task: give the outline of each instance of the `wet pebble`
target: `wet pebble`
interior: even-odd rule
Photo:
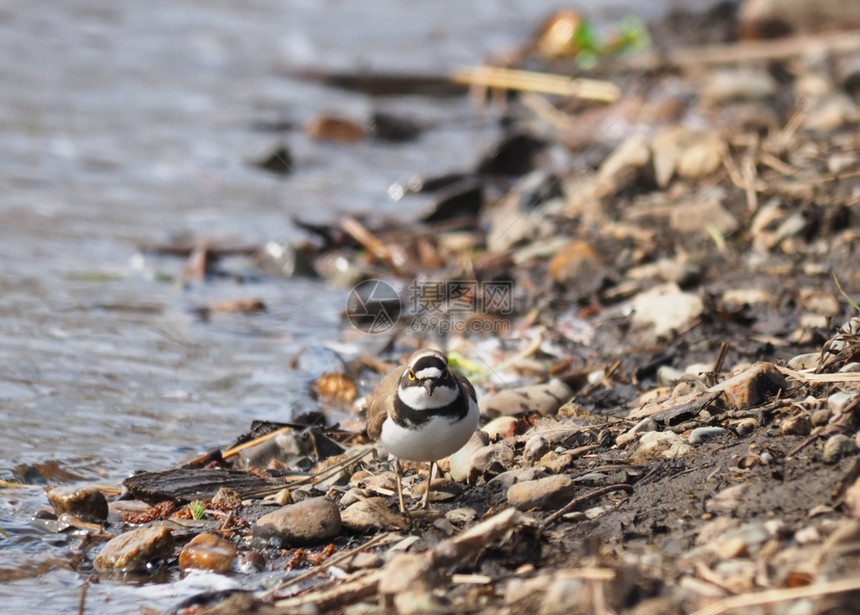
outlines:
[[[237,549],[231,542],[219,536],[208,532],[197,535],[179,552],[179,565],[182,570],[194,569],[224,572],[230,570],[237,554]]]
[[[842,434],[837,434],[830,437],[825,443],[823,453],[823,461],[828,464],[834,464],[844,457],[854,454],[857,450],[855,443],[849,436]]]
[[[577,488],[573,480],[565,475],[556,475],[540,479],[516,483],[509,487],[507,493],[507,501],[509,505],[522,510],[537,508],[543,509],[565,504],[573,495]]]
[[[58,515],[69,514],[86,521],[101,522],[108,518],[109,508],[106,498],[100,490],[90,487],[55,487],[48,492],[47,497],[51,505]]]
[[[332,539],[340,533],[342,526],[340,511],[335,503],[324,497],[315,497],[298,503],[285,506],[260,518],[254,526],[254,538],[273,542],[280,546],[287,546],[317,544]]]
[[[697,445],[701,444],[707,440],[714,438],[726,433],[727,429],[720,427],[700,427],[692,430],[688,436],[688,440],[691,445]]]
[[[94,566],[100,571],[118,570],[130,572],[146,570],[149,564],[169,557],[173,554],[174,546],[174,538],[169,528],[162,526],[148,526],[123,533],[106,543],[94,561]]]

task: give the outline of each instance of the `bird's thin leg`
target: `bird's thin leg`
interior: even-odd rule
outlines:
[[[394,467],[396,478],[397,489],[399,505],[401,513],[406,513],[402,488],[401,476],[401,472],[399,459],[395,458],[394,463]]]
[[[430,464],[430,472],[426,490],[425,491],[422,499],[421,506],[422,509],[426,509],[428,505],[429,500],[429,496],[436,467],[436,462],[432,461]]]

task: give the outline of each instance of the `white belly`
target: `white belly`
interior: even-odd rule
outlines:
[[[400,459],[415,461],[434,461],[447,457],[463,447],[477,428],[480,414],[477,404],[470,399],[469,413],[461,420],[455,421],[442,417],[436,417],[425,423],[418,429],[407,429],[399,426],[388,417],[383,424],[379,441],[389,453]]]

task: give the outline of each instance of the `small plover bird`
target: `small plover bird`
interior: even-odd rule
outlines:
[[[367,433],[396,458],[394,465],[397,482],[400,511],[405,512],[400,473],[399,460],[430,461],[430,478],[421,503],[421,508],[426,508],[437,460],[449,456],[464,446],[477,428],[480,414],[474,388],[467,378],[448,367],[446,355],[437,350],[428,349],[414,353],[405,366],[398,367],[388,372],[367,398]]]

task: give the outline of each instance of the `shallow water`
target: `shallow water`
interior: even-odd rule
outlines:
[[[466,100],[427,100],[415,97],[379,100],[288,79],[289,68],[372,69],[437,73],[519,44],[558,3],[493,0],[475,4],[467,15],[454,0],[419,4],[394,0],[367,2],[194,1],[106,4],[90,0],[52,2],[0,1],[0,415],[0,478],[39,481],[38,468],[48,483],[100,482],[115,486],[132,470],[171,467],[201,452],[227,444],[254,419],[287,420],[293,411],[313,408],[307,385],[329,361],[320,349],[293,370],[288,364],[307,349],[319,349],[338,339],[347,292],[316,281],[265,277],[241,284],[223,279],[183,287],[165,280],[181,275],[182,261],[141,254],[139,247],[185,232],[253,244],[300,238],[288,217],[329,220],[345,211],[380,211],[409,216],[384,196],[387,185],[405,174],[453,171],[469,166],[498,135],[493,115],[472,109]],[[68,550],[76,539],[41,532],[29,523],[34,511],[48,505],[39,485],[26,489],[0,489],[0,525],[11,537],[0,539],[0,598],[5,612],[76,610],[83,576],[68,568]],[[313,144],[302,137],[301,126],[324,108],[360,119],[373,109],[394,110],[435,124],[416,144],[397,146],[363,143],[351,146]],[[164,584],[144,586],[109,578],[87,589],[87,613],[137,611],[141,603],[165,609],[200,590],[198,576]],[[262,298],[269,310],[255,315],[217,314],[203,323],[193,309],[219,299]],[[286,140],[296,160],[296,173],[283,179],[248,165]],[[253,126],[282,120],[293,122],[298,128],[285,134],[264,133]],[[603,3],[603,18],[625,14],[621,4]],[[233,583],[211,574],[207,582]]]

